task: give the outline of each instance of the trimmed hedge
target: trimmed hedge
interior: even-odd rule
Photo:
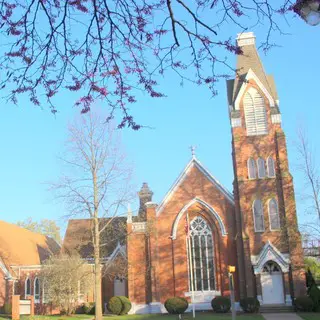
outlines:
[[[130,301],[127,297],[121,296],[115,296],[111,298],[108,303],[107,306],[108,311],[116,315],[124,315],[128,313],[131,309],[132,306]]]
[[[260,303],[258,299],[256,298],[250,297],[245,298],[240,300],[240,305],[244,312],[249,313],[256,313],[259,311],[260,307]]]
[[[89,302],[87,303],[86,303],[83,305],[83,309],[84,313],[90,315],[94,315],[95,313],[95,303],[93,302]]]
[[[213,311],[219,313],[225,313],[230,311],[231,306],[231,302],[229,298],[222,296],[218,296],[213,299],[212,298],[211,304]]]
[[[313,311],[320,311],[320,291],[316,284],[313,284],[309,289],[308,296],[312,299],[314,304],[313,309]]]
[[[169,298],[165,301],[164,305],[166,309],[169,314],[182,314],[187,310],[188,306],[189,305],[187,300],[185,298],[179,297],[171,297],[173,298]]]
[[[314,302],[313,301],[310,297],[306,296],[299,296],[301,297],[297,297],[294,301],[294,303],[296,311],[306,312],[310,312],[313,311],[314,306]]]

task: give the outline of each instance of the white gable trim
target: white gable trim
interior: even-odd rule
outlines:
[[[6,267],[2,260],[0,258],[0,268],[3,272],[5,276],[5,279],[11,279],[13,278],[11,274],[7,268]]]
[[[222,236],[226,236],[227,234],[225,226],[221,218],[214,208],[204,201],[197,197],[196,197],[181,209],[174,222],[171,236],[174,241],[176,238],[179,221],[180,221],[184,214],[188,209],[190,207],[194,204],[197,203],[201,204],[203,206],[208,209],[208,211],[212,214],[214,218],[218,221]]]
[[[264,86],[257,76],[255,74],[251,68],[250,68],[247,74],[245,79],[242,84],[238,94],[235,101],[234,106],[235,110],[240,110],[240,103],[241,99],[245,92],[249,80],[252,79],[256,82],[258,86],[267,98],[271,107],[275,107],[275,102],[274,100],[268,91]]]
[[[224,187],[221,184],[214,176],[210,174],[208,170],[204,168],[204,166],[195,158],[197,157],[192,157],[192,158],[185,168],[176,180],[160,204],[157,208],[156,213],[157,216],[159,216],[161,212],[172,196],[176,190],[181,184],[187,176],[191,169],[195,166],[199,169],[214,186],[220,191],[221,191],[228,201],[230,201],[234,206],[234,199],[232,194]]]
[[[126,247],[121,245],[119,241],[116,247],[112,253],[107,259],[107,261],[106,265],[111,262],[120,254],[124,257],[126,258]]]
[[[255,256],[251,256],[251,260],[254,270],[254,274],[258,274],[262,273],[264,264],[270,260],[276,262],[281,268],[282,272],[285,273],[289,272],[290,261],[289,256],[288,254],[284,254],[282,253],[268,240],[267,242],[261,251],[259,255]]]

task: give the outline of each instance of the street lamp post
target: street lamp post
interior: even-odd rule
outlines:
[[[294,12],[296,12],[304,21],[310,25],[315,26],[319,24],[320,22],[320,0],[298,0],[294,6],[293,7]]]
[[[236,318],[235,301],[234,283],[233,274],[235,271],[236,267],[234,266],[229,266],[229,277],[230,295],[231,300],[232,314],[232,320],[235,320]]]

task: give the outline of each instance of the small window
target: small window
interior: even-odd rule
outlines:
[[[254,159],[250,158],[249,158],[247,162],[248,170],[248,175],[249,179],[256,179],[256,168]]]
[[[30,296],[31,294],[31,282],[29,278],[27,278],[25,282],[25,296]]]
[[[268,177],[275,177],[275,167],[273,158],[270,155],[267,160],[267,171]]]
[[[38,278],[37,277],[34,281],[34,298],[35,302],[39,302],[40,300],[40,282]]]
[[[278,206],[276,199],[272,198],[269,202],[269,213],[270,229],[273,230],[279,230],[280,228],[280,222]]]
[[[264,225],[264,221],[263,208],[261,200],[257,199],[256,199],[253,204],[253,208],[254,226],[255,232],[263,232],[265,229]]]
[[[265,178],[266,176],[265,163],[264,159],[260,158],[259,157],[257,161],[258,171],[258,177],[261,178]]]

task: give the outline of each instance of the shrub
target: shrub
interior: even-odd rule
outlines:
[[[83,306],[84,313],[90,315],[94,315],[95,313],[95,303],[93,302],[88,302],[90,303],[85,303]]]
[[[217,296],[211,301],[211,305],[214,312],[221,313],[225,313],[229,311],[231,307],[231,302],[229,298],[221,296]]]
[[[320,307],[320,291],[316,285],[317,284],[313,284],[310,288],[309,290],[309,294],[308,294],[311,299],[312,299],[314,304],[313,309],[315,311],[319,311]]]
[[[188,302],[185,298],[177,297],[171,297],[173,298],[169,298],[166,300],[164,305],[166,309],[169,314],[181,314],[185,312],[187,310],[188,306]]]
[[[12,306],[11,303],[5,303],[4,306],[3,310],[4,308],[4,313],[7,314],[11,314],[12,310]]]
[[[240,300],[240,305],[244,312],[251,313],[255,313],[259,311],[260,305],[260,304],[257,298],[249,297],[245,298]]]
[[[306,296],[299,296],[301,297],[297,297],[294,301],[294,303],[296,311],[309,312],[311,312],[312,311],[314,307],[314,303],[312,299],[310,297]]]
[[[111,298],[108,303],[107,306],[108,311],[116,315],[122,315],[126,314],[130,311],[131,307],[132,306],[130,301],[127,297],[121,296],[115,296]]]
[[[127,297],[123,296],[119,296],[117,297],[121,300],[122,304],[122,310],[120,314],[123,315],[128,314],[128,313],[131,309],[132,305],[130,301]]]

